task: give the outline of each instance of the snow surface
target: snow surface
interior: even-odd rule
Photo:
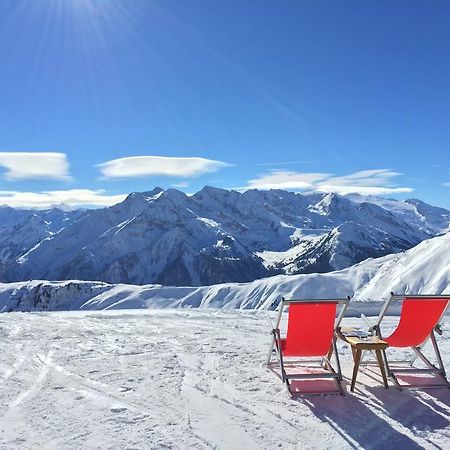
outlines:
[[[269,340],[267,317],[274,318],[274,313],[265,311],[152,310],[141,311],[14,313],[0,315],[0,336],[2,343],[0,358],[0,449],[63,449],[97,448],[114,449],[209,448],[232,449],[274,448],[343,449],[351,448],[386,449],[450,448],[450,389],[442,389],[400,392],[391,387],[388,391],[382,387],[380,375],[375,367],[368,366],[360,372],[354,395],[348,392],[352,368],[350,348],[339,342],[339,351],[342,359],[346,396],[305,396],[298,400],[291,400],[280,380],[264,366]],[[446,367],[450,362],[450,326],[445,324],[443,337],[439,339]],[[358,319],[348,319],[346,324],[360,324]],[[391,327],[396,319],[388,318]]]
[[[63,310],[92,309],[123,309],[181,307],[194,308],[271,309],[281,297],[290,298],[321,298],[353,296],[352,309],[369,313],[371,308],[379,309],[379,302],[389,297],[391,291],[400,294],[404,293],[421,294],[450,294],[450,233],[446,234],[424,241],[417,246],[400,254],[389,255],[378,259],[370,259],[349,268],[329,273],[288,276],[284,275],[266,278],[249,283],[230,283],[199,287],[170,287],[158,285],[139,286],[122,284],[113,285],[99,282],[75,281],[53,282],[36,280],[27,282],[0,284],[0,312],[10,311]]]
[[[450,229],[448,221],[449,217],[449,211],[443,208],[435,207],[429,205],[417,199],[409,199],[402,201],[380,197],[370,196],[365,196],[358,194],[349,194],[344,197],[356,202],[362,203],[364,202],[373,203],[385,209],[390,211],[395,215],[401,217],[408,223],[413,224],[419,228],[422,227],[436,233],[439,233]]]

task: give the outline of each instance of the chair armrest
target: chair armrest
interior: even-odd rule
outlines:
[[[372,325],[374,326],[370,328],[372,329],[369,329],[370,332],[374,331],[378,338],[382,339],[381,331],[380,326],[379,324],[375,324],[377,325]]]
[[[335,336],[338,337],[344,341],[346,341],[346,338],[343,334],[341,330],[341,327],[336,327],[335,332]]]
[[[335,336],[340,339],[344,342],[349,343],[346,336],[342,333],[341,327],[337,327],[335,331]]]

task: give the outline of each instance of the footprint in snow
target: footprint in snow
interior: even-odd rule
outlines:
[[[130,387],[124,386],[125,387],[121,387],[117,390],[120,392],[128,392],[134,390]]]
[[[111,406],[110,411],[114,413],[118,413],[126,411],[128,409],[125,407],[112,407]]]

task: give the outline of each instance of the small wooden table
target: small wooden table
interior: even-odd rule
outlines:
[[[351,346],[354,362],[353,374],[352,378],[350,391],[353,392],[361,360],[362,352],[365,350],[369,350],[375,353],[379,368],[383,379],[384,386],[387,390],[388,385],[382,352],[389,346],[388,343],[375,336],[370,336],[365,338],[346,336],[338,328],[337,333],[338,337]]]

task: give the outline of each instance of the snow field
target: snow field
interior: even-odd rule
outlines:
[[[246,449],[303,448],[450,448],[450,389],[409,392],[383,388],[377,368],[367,367],[359,374],[356,393],[344,396],[307,396],[298,400],[291,400],[280,380],[264,366],[270,339],[267,318],[275,315],[264,311],[184,310],[27,313],[0,314],[0,338],[3,346],[0,356],[0,449],[147,448],[153,449],[220,448]],[[338,343],[348,392],[352,367],[350,350],[344,343]],[[450,327],[446,323],[443,337],[439,339],[446,367],[450,365]],[[346,319],[345,324],[360,324],[359,319]],[[388,318],[391,325],[398,319]]]

